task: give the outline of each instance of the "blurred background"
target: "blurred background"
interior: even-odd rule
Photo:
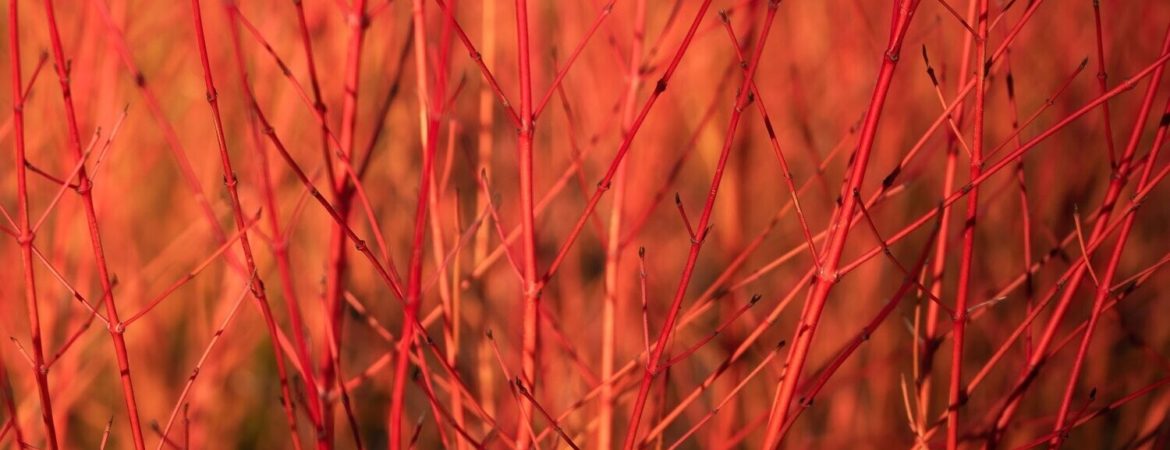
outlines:
[[[0,129],[0,203],[14,220],[24,191],[36,229],[31,286],[16,233],[0,242],[0,333],[12,338],[0,347],[7,382],[0,447],[48,448],[30,330],[40,327],[57,438],[63,448],[135,447],[112,334],[77,298],[98,306],[104,289],[74,168],[77,164],[45,5],[53,5],[86,165],[113,301],[123,321],[143,310],[124,333],[143,439],[157,448],[386,448],[392,439],[415,448],[473,448],[462,434],[489,448],[510,448],[535,437],[538,448],[567,448],[550,419],[581,448],[616,448],[626,436],[650,346],[668,318],[715,174],[723,174],[680,313],[642,414],[636,443],[654,448],[761,447],[786,356],[813,268],[802,221],[822,252],[887,47],[896,4],[850,0],[782,2],[775,13],[739,125],[727,136],[744,78],[736,45],[748,59],[761,41],[770,2],[761,0],[527,2],[534,131],[535,256],[538,274],[549,270],[625,141],[630,151],[543,291],[536,387],[514,388],[522,367],[525,247],[513,235],[523,221],[518,125],[511,115],[522,107],[516,4],[496,1],[202,1],[200,12],[226,147],[274,330],[253,295],[209,105],[191,3],[114,0],[2,1],[5,11],[18,2],[18,17],[5,16]],[[1119,302],[1100,316],[1072,395],[1068,448],[1164,448],[1169,441],[1170,328],[1163,325],[1170,279],[1158,270],[1170,251],[1165,189],[1150,187],[1110,280],[1104,279],[1119,233],[1093,238],[1100,210],[1131,140],[1130,172],[1105,223],[1124,221],[1144,168],[1163,169],[1166,158],[1149,160],[1170,91],[1170,81],[1147,78],[1066,125],[981,184],[969,285],[971,313],[963,354],[963,385],[982,375],[962,406],[961,446],[983,446],[1046,327],[1055,319],[1053,340],[999,442],[1012,449],[1052,434],[1099,283]],[[967,202],[960,199],[934,241],[931,220],[898,234],[967,183],[974,135],[974,94],[939,121],[983,63],[975,59],[976,2],[929,0],[918,3],[903,43],[859,196],[872,199],[849,235],[841,265],[849,268],[830,296],[797,388],[801,414],[785,435],[784,448],[944,448],[952,349],[948,312],[957,299]],[[989,2],[988,55],[1015,37],[987,72],[985,109],[985,169],[1161,57],[1170,4],[1150,1],[1048,2]],[[403,304],[295,173],[302,170],[383,267],[395,267],[405,287],[412,249],[421,251],[420,319],[430,339],[418,339],[404,381],[402,435],[392,437],[388,423],[405,320]],[[893,297],[898,302],[823,385],[815,381]],[[414,239],[424,154],[433,153],[421,241]],[[21,61],[24,130],[13,120],[12,58]],[[1060,280],[1087,254],[1092,274],[1071,287]],[[296,435],[282,403],[281,370],[288,375]],[[799,215],[776,153],[779,147],[800,196]],[[679,53],[682,57],[660,96],[654,88]],[[39,320],[29,320],[28,290],[36,292]],[[1053,305],[1068,291],[1068,313],[1056,318]],[[1035,306],[1054,296],[1029,327],[1022,325]],[[17,132],[23,132],[26,163],[15,156]],[[897,298],[906,270],[917,283]],[[880,245],[875,228],[891,250],[859,259]],[[360,175],[362,191],[354,192],[346,167]],[[264,121],[297,166],[283,159]],[[480,62],[497,82],[505,102],[486,80]],[[18,188],[18,167],[24,164],[28,188]]]

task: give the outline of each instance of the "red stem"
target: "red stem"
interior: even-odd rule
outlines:
[[[614,191],[608,226],[605,232],[604,295],[601,324],[601,377],[608,378],[612,375],[615,363],[617,335],[617,312],[623,290],[621,263],[623,247],[620,243],[626,206],[628,181],[628,166],[623,166],[619,170],[614,183]],[[646,0],[636,0],[633,20],[632,41],[629,54],[626,90],[621,108],[621,130],[624,134],[634,119],[636,100],[644,78],[639,68],[645,40]],[[612,449],[615,399],[612,385],[606,384],[601,391],[597,448]],[[690,236],[694,239],[695,235],[680,199],[676,193],[676,203]],[[602,10],[612,9],[612,4]]]
[[[402,444],[402,426],[406,386],[411,350],[415,340],[417,317],[421,302],[422,275],[429,193],[442,116],[445,102],[449,49],[445,38],[440,49],[440,60],[435,75],[435,87],[429,91],[430,99],[422,99],[426,122],[426,130],[415,215],[410,257],[408,269],[405,314],[400,340],[397,346],[398,358],[396,365],[389,417],[390,438],[389,449],[398,450]],[[425,39],[418,39],[424,29],[423,1],[415,0],[415,17],[416,45],[425,48]],[[454,24],[453,16],[448,10],[443,27],[448,28]],[[420,75],[425,76],[425,68],[418,68]],[[421,364],[426,364],[426,359],[420,359]],[[424,80],[420,79],[418,83],[423,84]]]
[[[1104,311],[1112,291],[1110,287],[1119,267],[1126,244],[1136,220],[1136,213],[1131,213],[1126,216],[1106,269],[1096,289],[1091,315],[1071,370],[1063,399],[1054,424],[1053,435],[1054,433],[1053,447],[1059,447],[1068,432],[1064,429],[1077,380],[1084,365],[1088,350],[1097,324]],[[1164,118],[1159,126],[1149,154],[1146,158],[1148,162],[1145,166],[1136,188],[1139,192],[1147,187],[1154,167],[1167,134],[1167,122]],[[1162,117],[1170,117],[1170,100],[1164,109]],[[1135,207],[1141,204],[1135,203]]]
[[[839,216],[830,224],[829,247],[808,298],[804,312],[798,323],[793,340],[795,344],[789,355],[787,374],[779,387],[770,416],[764,448],[770,449],[778,446],[783,436],[781,428],[787,420],[789,406],[792,400],[822,312],[829,293],[839,278],[838,267],[841,259],[856,207],[856,196],[846,195]],[[875,89],[862,129],[852,171],[845,188],[845,192],[860,190],[872,151],[879,121],[898,61],[903,39],[918,4],[912,0],[903,0],[896,5],[896,11],[892,20],[890,41],[884,54]]]
[[[671,336],[688,286],[695,269],[700,250],[709,233],[709,223],[720,184],[734,141],[735,133],[744,110],[748,105],[754,77],[759,66],[765,44],[779,5],[779,0],[769,2],[765,21],[757,44],[737,96],[720,155],[710,187],[704,208],[694,230],[699,234],[692,239],[690,249],[675,295],[659,336],[657,344],[647,364],[637,398],[634,403],[623,448],[627,450],[632,450],[638,441],[637,434],[650,387],[661,366],[662,355]]]
[[[1099,90],[1102,94],[1108,91],[1107,75],[1104,50],[1104,40],[1102,23],[1100,9],[1100,0],[1092,0],[1094,14],[1096,45],[1096,52],[1098,67],[1097,77]],[[1119,163],[1116,153],[1109,106],[1106,102],[1101,108],[1103,119],[1104,131],[1109,160],[1112,168],[1116,169]]]
[[[930,252],[931,243],[939,236],[941,221],[937,221],[914,267],[905,274],[902,284],[875,316],[840,350],[825,369],[814,379],[811,387],[803,394],[802,399],[796,409],[783,426],[783,430],[787,431],[795,422],[799,415],[811,405],[813,400],[819,393],[833,375],[860,346],[869,340],[871,336],[907,294],[915,288],[921,289],[916,277],[922,271]],[[880,241],[884,241],[874,228],[875,237]],[[863,209],[862,211],[868,221],[868,213]]]
[[[811,256],[815,265],[819,265],[818,252],[799,199],[799,190],[796,186],[787,160],[781,147],[771,119],[767,111],[763,95],[752,80],[752,93],[755,97],[755,103],[761,115],[772,149],[779,163],[786,186],[788,188],[794,209]],[[734,48],[738,62],[742,67],[746,63],[740,43],[725,12],[720,17]]]
[[[967,197],[968,210],[963,229],[963,245],[958,278],[957,298],[954,309],[951,372],[948,394],[948,427],[947,444],[948,450],[957,450],[959,435],[959,411],[966,402],[966,394],[962,389],[963,346],[965,339],[972,268],[974,261],[975,239],[975,230],[978,213],[978,202],[979,186],[974,186]],[[982,172],[983,158],[986,89],[985,89],[988,67],[977,63],[974,116],[974,134],[969,174],[970,179],[978,179]],[[987,53],[988,19],[988,0],[979,0],[977,25],[979,38],[976,42],[976,62],[986,61]]]
[[[323,151],[330,187],[335,197],[335,203],[340,221],[332,224],[330,235],[324,300],[327,332],[322,333],[321,356],[321,386],[333,386],[336,376],[332,349],[340,348],[344,318],[343,281],[348,265],[345,231],[342,227],[348,224],[356,180],[350,185],[350,178],[335,174],[333,164],[334,157],[328,152],[329,134],[327,122],[321,121]],[[351,168],[356,123],[362,49],[367,21],[365,0],[356,0],[347,15],[350,38],[348,43],[344,79],[344,90],[338,158],[343,165]],[[311,79],[314,96],[314,109],[320,117],[324,117],[325,107],[321,100],[320,89],[316,78],[309,41],[305,36],[306,55],[309,59]],[[329,439],[333,434],[332,406],[326,399],[321,406],[324,413],[322,417],[323,434]],[[372,229],[377,229],[377,224],[371,224]]]
[[[637,133],[656,101],[666,89],[669,82],[694,38],[698,28],[710,5],[711,0],[704,0],[699,9],[688,31],[668,66],[631,126],[627,131],[618,149],[605,174],[587,203],[585,209],[579,217],[572,230],[560,248],[557,255],[541,278],[541,283],[547,282],[555,273],[566,257],[573,244],[579,236],[603,195],[610,187],[619,166],[628,152]]]
[[[200,0],[191,0],[192,15],[206,92],[206,96],[212,115],[225,184],[229,195],[236,227],[241,233],[239,241],[245,260],[245,264],[251,275],[249,281],[251,293],[264,320],[268,333],[272,340],[272,347],[277,368],[282,398],[282,407],[289,425],[292,444],[297,450],[301,448],[300,436],[297,432],[297,423],[294,405],[282,351],[279,345],[277,327],[270,308],[263,283],[258,273],[247,231],[248,221],[243,211],[237,186],[238,180],[229,155],[226,138],[218,101],[218,94],[214,84],[209,58],[200,4]],[[109,315],[111,321],[117,321],[116,316],[112,310]]]
[[[316,379],[310,357],[308,345],[304,335],[304,324],[293,280],[291,260],[288,251],[287,237],[280,225],[278,207],[272,187],[268,157],[257,121],[252,117],[249,130],[260,164],[262,190],[266,208],[271,212],[268,217],[273,242],[272,246],[293,334],[293,351],[306,387],[309,418],[315,427],[317,448],[322,450],[332,448],[332,427],[331,414],[324,413],[322,389]],[[250,92],[249,81],[239,36],[240,14],[235,4],[225,4],[231,23],[230,32],[240,86],[244,92]],[[327,138],[323,135],[322,139],[328,144]]]
[[[1164,64],[1170,57],[1170,28],[1168,26],[1161,49],[1161,55],[1155,63],[1111,90],[1093,103],[1100,103],[1111,94],[1132,88],[1140,78],[1152,74],[1151,79],[1134,123],[1129,142],[1112,177],[1096,218],[1096,222],[1088,237],[1088,242],[1094,242],[1103,237],[1115,205],[1128,180],[1134,153],[1141,137],[1141,132],[1152,108],[1153,101],[1164,72]],[[1025,367],[1021,372],[1008,396],[989,438],[989,443],[998,442],[1003,430],[1011,422],[1024,394],[1031,385],[1047,354],[1048,347],[1052,342],[1059,327],[1083,278],[1087,273],[1087,265],[1081,264],[1072,274],[1053,312],[1050,320]]]
[[[529,28],[527,0],[515,0],[516,11],[517,43],[519,81],[521,94],[520,125],[518,132],[518,148],[520,187],[520,204],[524,282],[522,299],[524,307],[522,361],[521,377],[535,396],[538,388],[537,376],[540,318],[540,283],[538,279],[536,255],[533,145],[534,125]],[[525,421],[530,421],[532,417],[532,404],[521,402],[520,409]],[[532,443],[521,433],[517,433],[519,450],[525,450]]]
[[[102,244],[100,231],[92,194],[92,184],[84,167],[78,171],[78,191],[81,196],[98,273],[104,293],[103,300],[107,309],[107,319],[113,324],[119,323],[117,311],[112,291],[111,280]],[[79,129],[71,91],[69,65],[65,56],[52,0],[45,0],[44,3],[48,22],[53,56],[64,103],[69,134],[69,146],[76,160],[83,159]],[[122,385],[122,389],[135,448],[141,450],[145,447],[131,375],[129,359],[124,337],[125,327],[116,325],[109,329],[114,346]],[[56,448],[55,436],[49,440],[52,448]],[[40,343],[34,341],[34,347]]]
[[[19,234],[17,240],[21,249],[21,256],[24,272],[25,294],[33,351],[35,380],[41,404],[42,418],[49,447],[54,450],[59,448],[48,384],[48,368],[45,363],[44,356],[38,299],[36,289],[34,263],[32,256],[32,248],[34,237],[30,223],[24,132],[24,101],[20,57],[19,32],[19,15],[16,1],[9,1],[9,57],[11,68],[11,89],[13,97],[13,111],[15,162],[17,178],[18,213],[16,229]],[[15,423],[18,417],[12,404],[11,390],[5,373],[3,390],[9,406],[11,420]],[[23,443],[17,424],[17,443]],[[0,371],[7,371],[0,366]]]
[[[1016,177],[1019,190],[1022,236],[1022,247],[1024,264],[1025,306],[1028,313],[1032,312],[1035,291],[1033,274],[1031,270],[1033,263],[1033,243],[1029,196],[1027,190],[1023,158],[1016,164]],[[1008,98],[1012,111],[1012,129],[1015,136],[1015,144],[1019,147],[1023,142],[1020,134],[1019,113],[1015,95],[1013,79],[1009,60],[1008,72],[1005,81]],[[1032,349],[1032,335],[1030,327],[1025,331],[1024,342],[1024,348],[1025,358],[1030,358]]]
[[[117,53],[127,71],[133,75],[135,84],[145,101],[148,110],[160,129],[169,150],[179,167],[181,176],[195,200],[217,243],[226,242],[227,236],[202,187],[177,133],[171,121],[167,118],[162,106],[151,84],[147,80],[146,76],[135,62],[129,48],[124,33],[114,21],[107,5],[102,1],[92,2],[105,25],[111,38],[111,45]],[[228,255],[228,262],[240,273],[246,275],[246,270],[233,255]]]
[[[610,15],[617,0],[611,0],[599,11],[598,15],[586,33],[565,62],[564,66],[559,69],[542,99],[537,105],[533,113],[535,117],[539,117],[551,99],[554,93],[557,92],[569,70],[580,55],[586,45],[601,26],[606,18]]]

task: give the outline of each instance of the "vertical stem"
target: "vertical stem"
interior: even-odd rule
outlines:
[[[251,116],[249,129],[255,150],[259,160],[260,176],[265,207],[272,213],[267,215],[271,230],[272,246],[293,334],[293,350],[299,363],[306,388],[309,417],[315,427],[317,448],[324,450],[332,447],[332,428],[325,426],[322,404],[324,397],[316,379],[309,353],[309,348],[304,335],[304,326],[292,273],[292,266],[288,249],[288,237],[280,225],[277,200],[273,189],[268,157],[260,125],[255,116]],[[239,24],[240,14],[235,4],[227,4],[227,11],[231,19],[230,31],[241,89],[246,93],[251,91],[239,37]]]
[[[477,172],[490,180],[492,176],[492,159],[494,144],[494,108],[493,91],[488,83],[484,82],[479,91],[477,166]],[[481,3],[482,11],[482,22],[481,61],[488,66],[494,66],[496,50],[496,1],[485,1]],[[492,387],[494,371],[491,367],[488,346],[486,342],[476,346],[477,378],[482,390],[482,399],[485,409],[491,416],[495,417],[494,398]],[[477,266],[488,257],[492,226],[487,222],[494,219],[486,216],[476,232],[472,256],[473,266]],[[482,189],[476,189],[475,211],[483,211],[489,207],[491,193]],[[465,445],[460,441],[460,446]]]
[[[289,259],[287,242],[279,230],[275,212],[270,221],[273,225],[273,237],[277,241],[276,250],[276,259],[281,271],[281,283],[285,291],[292,328],[292,335],[297,341],[297,355],[305,369],[305,385],[318,391],[311,394],[309,406],[318,410],[318,444],[332,445],[332,416],[329,412],[329,396],[323,394],[329,391],[329,385],[317,385],[310,362],[311,360],[302,330],[301,307],[297,305],[295,288],[288,273]],[[309,71],[309,81],[312,88],[312,96],[318,115],[324,116],[326,111],[321,92],[321,83],[317,74],[317,64],[312,53],[312,41],[309,34],[309,26],[304,14],[304,6],[302,0],[295,0],[292,4],[296,7],[297,23],[300,29],[305,59],[308,63]],[[329,125],[322,120],[321,129],[321,145],[322,157],[325,162],[325,173],[329,178],[329,187],[337,187],[337,181],[329,151]],[[267,193],[271,192],[268,170],[268,154],[261,149],[261,163],[264,167],[264,182]],[[353,34],[352,41],[357,41],[360,47],[360,37],[366,28],[360,26],[358,32]],[[322,368],[322,373],[327,371],[336,376],[332,368],[333,364],[325,364]],[[353,140],[351,126],[343,126],[343,132],[348,130],[351,144]],[[269,209],[275,211],[276,205],[269,193]],[[323,348],[323,353],[328,356],[333,346]],[[333,224],[333,231],[338,231],[338,224]],[[343,231],[339,241],[346,240]],[[351,148],[345,154],[353,154]],[[327,277],[334,273],[331,269]],[[335,264],[330,268],[338,268]],[[346,83],[351,78],[346,77]]]
[[[319,114],[324,115],[327,111],[327,107],[324,102],[322,96],[319,77],[316,67],[312,43],[302,0],[293,0],[297,15],[300,35],[310,78],[310,82],[314,103],[313,107]],[[321,126],[321,143],[323,159],[326,164],[326,174],[332,186],[337,186],[337,181],[329,149],[329,132],[327,123],[323,122]],[[351,30],[350,48],[357,46],[360,54],[361,37],[365,28],[362,23],[366,18],[359,15],[358,30]],[[348,72],[357,62],[352,59],[348,59],[346,79],[347,85],[351,79]],[[364,10],[361,4],[355,4],[355,10],[364,15]],[[345,100],[349,100],[348,90]],[[361,3],[365,0],[357,0]],[[355,26],[351,23],[351,29]]]
[[[48,375],[44,357],[42,336],[35,280],[34,262],[32,258],[32,244],[34,238],[30,223],[29,214],[26,160],[24,136],[24,101],[20,57],[18,0],[9,0],[9,56],[11,71],[11,87],[13,99],[13,132],[17,181],[18,207],[17,230],[24,272],[25,294],[33,351],[35,380],[41,404],[43,422],[47,440],[51,449],[59,449],[48,384]],[[15,427],[19,431],[18,419],[9,388],[6,374],[3,374],[5,395],[11,417]],[[21,443],[24,439],[18,435],[17,442]]]
[[[111,39],[111,45],[118,54],[127,70],[135,77],[135,83],[142,96],[148,110],[159,127],[165,141],[180,170],[180,174],[195,200],[217,243],[226,243],[227,236],[200,183],[172,122],[167,119],[152,83],[148,83],[146,76],[133,59],[124,32],[117,26],[105,2],[97,1],[92,3],[105,24]],[[240,273],[245,273],[242,263],[233,255],[228,254],[228,263]]]
[[[416,319],[417,311],[413,306],[417,284],[414,273],[417,269],[421,271],[421,260],[422,238],[412,240],[413,245],[408,270],[408,284],[405,298],[404,317],[399,341],[396,345],[397,356],[391,398],[391,406],[388,419],[390,434],[389,449],[394,450],[400,449],[402,444],[402,419],[407,370],[409,366],[409,345],[413,337],[414,330],[410,323]],[[418,103],[420,110],[420,124],[424,148],[424,166],[426,165],[425,155],[432,153],[434,144],[431,140],[433,134],[427,125],[427,119],[431,105],[428,94],[428,70],[425,6],[425,0],[414,0],[412,4],[413,37]],[[425,192],[429,187],[429,181],[423,179],[420,183],[420,191],[417,208],[422,208],[426,201]],[[424,214],[416,210],[415,232],[421,230],[422,225],[416,222]],[[424,167],[422,176],[427,176],[428,168]]]
[[[1100,0],[1091,0],[1094,12],[1095,31],[1096,41],[1096,52],[1098,67],[1097,77],[1099,90],[1100,94],[1105,94],[1108,90],[1107,74],[1104,50],[1104,40],[1102,23],[1100,9]],[[1109,160],[1112,168],[1116,169],[1119,162],[1116,153],[1110,111],[1108,103],[1101,104],[1104,128],[1104,131]]]
[[[290,428],[290,437],[292,444],[297,450],[301,449],[300,437],[297,431],[295,409],[281,347],[278,343],[278,331],[270,309],[263,283],[259,276],[247,232],[248,220],[244,215],[237,186],[238,180],[229,155],[225,133],[209,58],[201,10],[200,0],[191,0],[192,15],[206,92],[206,96],[212,115],[225,184],[229,195],[236,226],[240,233],[239,243],[245,259],[246,266],[250,274],[250,289],[266,325],[277,367],[284,412]],[[113,323],[117,319],[111,315],[110,319]]]
[[[447,253],[443,240],[441,206],[449,177],[449,171],[441,179],[432,176],[430,180],[430,190],[427,200],[429,207],[428,213],[432,248],[436,273],[434,277],[438,286],[441,307],[448,326],[443,327],[443,334],[447,345],[444,354],[447,364],[455,366],[458,352],[457,330],[458,326],[457,307],[452,298],[452,290],[458,290],[457,285],[453,286],[446,283],[448,267],[444,257]],[[453,388],[450,393],[452,398],[451,411],[452,421],[456,429],[462,429],[464,424],[462,405],[462,394]],[[458,121],[448,120],[447,157],[444,172],[451,167],[458,130]],[[451,21],[444,20],[439,44],[445,54],[449,54],[452,32]],[[467,443],[461,439],[456,439],[456,446],[461,448]],[[448,4],[453,9],[458,1],[450,0]],[[442,435],[444,443],[447,447],[446,435]],[[451,263],[450,267],[457,268],[457,263]],[[453,384],[459,381],[451,379]],[[452,273],[459,273],[456,268]],[[458,227],[458,216],[455,221]],[[434,132],[440,132],[437,127]],[[436,147],[439,145],[436,137]]]
[[[1159,62],[1138,74],[1150,76],[1150,81],[1135,119],[1128,143],[1121,156],[1095,218],[1093,229],[1086,238],[1087,242],[1095,242],[1104,236],[1114,209],[1129,178],[1133,156],[1141,137],[1141,132],[1149,116],[1156,93],[1165,71],[1166,56],[1170,49],[1170,26],[1164,35]],[[1050,319],[1034,348],[1025,368],[1020,374],[998,414],[995,425],[988,437],[991,446],[998,442],[1004,429],[1011,423],[1025,393],[1035,379],[1036,374],[1048,357],[1048,350],[1079,286],[1087,272],[1088,263],[1082,260],[1072,270]],[[1109,91],[1112,95],[1120,88],[1132,88],[1139,79],[1136,75]]]
[[[325,306],[327,311],[325,326],[330,329],[322,335],[323,342],[321,355],[322,387],[333,386],[336,375],[332,348],[340,348],[344,322],[344,277],[348,267],[346,237],[345,230],[341,223],[335,223],[331,226],[326,277]],[[349,164],[353,151],[357,114],[358,93],[360,77],[361,57],[367,20],[365,0],[356,0],[348,16],[350,36],[347,50],[341,127],[339,140],[340,146],[338,158],[347,158],[341,164]],[[328,133],[326,122],[322,122],[324,154],[331,189],[334,194],[338,215],[347,225],[355,187],[345,175],[339,176],[334,172],[333,158],[328,150]],[[331,406],[327,395],[322,407],[322,421],[324,435],[333,436],[334,423]],[[321,102],[316,80],[312,80],[317,110],[323,113],[325,106]]]
[[[415,212],[415,219],[408,276],[405,317],[403,324],[402,336],[397,346],[398,358],[395,375],[390,416],[390,449],[401,449],[404,394],[411,349],[416,332],[414,324],[416,322],[421,299],[421,285],[422,263],[426,225],[427,199],[433,165],[433,158],[437,139],[439,120],[437,115],[428,114],[427,140],[424,148],[423,165],[420,183],[418,201]]]
[[[947,422],[948,426],[947,443],[948,450],[955,450],[958,444],[959,428],[959,410],[966,401],[966,394],[962,389],[963,344],[964,344],[970,292],[970,280],[974,257],[975,226],[978,213],[978,202],[979,186],[973,186],[967,197],[967,217],[964,223],[962,257],[960,264],[953,330],[953,344],[950,381],[948,395]],[[979,38],[976,43],[976,78],[974,116],[974,133],[969,176],[972,181],[978,178],[982,175],[984,135],[985,82],[989,67],[987,63],[988,11],[988,0],[979,0],[978,29]]]
[[[700,24],[711,4],[711,0],[703,0],[686,34],[662,75],[656,83],[654,89],[646,100],[629,130],[623,138],[603,177],[590,197],[584,210],[578,218],[572,229],[542,277],[541,282],[546,281],[555,274],[564,260],[603,196],[611,187],[613,179],[617,171],[630,149],[638,131],[656,102],[665,90],[694,38]]]
[[[1035,285],[1033,265],[1031,210],[1027,188],[1024,160],[1020,159],[1016,164],[1016,179],[1019,190],[1022,236],[1022,250],[1025,270],[1023,275],[1026,315],[1031,315],[1035,301]],[[1007,74],[1005,78],[1005,86],[1007,93],[1008,101],[1011,106],[1012,127],[1016,147],[1023,145],[1023,139],[1020,133],[1021,129],[1019,118],[1019,110],[1015,94],[1015,86],[1011,68],[1009,51],[1005,60],[1007,64]],[[1032,328],[1029,324],[1024,332],[1023,342],[1025,361],[1031,357],[1032,347]]]
[[[941,343],[938,329],[939,319],[939,305],[934,302],[928,302],[924,337],[920,364],[922,373],[918,386],[918,430],[925,429],[930,406],[935,355]],[[943,237],[934,242],[936,247],[930,271],[931,285],[930,295],[941,298],[946,267],[947,256],[951,240],[946,238],[952,212],[949,208],[941,211],[940,230]],[[945,196],[953,192],[958,160],[957,140],[962,137],[949,133],[946,150],[946,159],[942,195]],[[974,35],[965,31],[958,82],[959,86],[966,86],[970,72],[971,48],[974,43]],[[970,0],[966,22],[975,20],[979,0]],[[960,128],[964,122],[963,106],[959,103],[954,119],[955,128]],[[933,74],[933,67],[929,69]]]
[[[462,326],[462,290],[459,285],[462,277],[461,266],[463,251],[463,244],[457,241],[455,244],[454,253],[451,264],[452,270],[449,278],[451,298],[448,315],[450,326],[449,330],[445,335],[447,342],[446,354],[447,358],[447,365],[454,367],[458,364],[458,359],[461,352]],[[466,421],[464,411],[464,403],[462,393],[455,389],[450,390],[451,414],[456,427],[461,428],[466,428]],[[459,238],[463,231],[459,229],[462,223],[459,211],[459,195],[457,195],[453,207],[457,231],[455,239]],[[468,442],[459,438],[456,442],[456,450],[463,450],[468,448]],[[457,377],[453,376],[449,378],[451,384],[458,383]],[[454,142],[454,132],[449,139]],[[440,283],[446,282],[440,279]]]
[[[752,82],[759,65],[771,26],[779,6],[779,0],[770,0],[760,37],[736,97],[733,110],[724,139],[720,155],[702,212],[694,229],[696,234],[692,236],[689,253],[669,311],[664,322],[653,352],[649,357],[632,411],[623,447],[626,450],[633,450],[638,440],[637,435],[642,415],[652,382],[661,369],[662,356],[673,331],[690,280],[694,272],[699,254],[703,244],[708,236],[710,220],[719,188],[734,141],[735,134],[743,111],[751,100]]]
[[[605,270],[605,298],[603,306],[602,323],[601,379],[606,380],[613,376],[615,360],[615,344],[616,312],[621,286],[619,277],[621,273],[622,227],[623,211],[626,197],[627,175],[627,166],[622,165],[619,170],[614,183],[613,202],[608,229]],[[645,33],[646,0],[638,0],[635,5],[633,41],[630,51],[628,67],[628,86],[623,106],[621,132],[627,134],[635,119],[637,94],[642,82],[641,71]],[[599,400],[600,408],[597,449],[604,450],[612,448],[613,429],[614,387],[613,383],[603,383]]]
[[[104,293],[102,302],[106,305],[107,319],[111,324],[117,324],[109,329],[114,345],[122,385],[123,395],[131,428],[135,449],[140,450],[145,448],[139,416],[137,403],[135,399],[128,354],[124,337],[125,330],[119,320],[113,295],[111,279],[106,261],[92,195],[92,184],[83,165],[78,172],[78,191],[81,195],[97,270]],[[52,0],[44,0],[48,22],[53,56],[64,103],[69,134],[68,143],[76,162],[83,158],[79,129],[72,97],[70,81],[69,64],[65,56]],[[57,448],[56,439],[54,435],[50,440],[51,448]],[[47,410],[47,391],[42,393],[44,402]],[[34,347],[40,347],[39,339],[34,339]],[[33,236],[28,236],[30,243]],[[39,376],[46,377],[46,373]]]
[[[523,296],[524,312],[522,346],[522,375],[523,381],[533,396],[537,396],[537,377],[538,363],[540,287],[536,268],[534,184],[533,163],[533,108],[527,0],[515,0],[518,42],[517,46],[521,97],[519,140],[518,145],[523,261],[523,273],[524,277]],[[533,417],[531,402],[521,402],[521,417],[529,418]],[[518,448],[524,450],[531,444],[524,433],[517,432]],[[521,424],[518,429],[523,430],[526,425]]]
[[[828,242],[832,243],[825,255],[821,270],[817,273],[793,338],[795,345],[791,350],[786,373],[777,391],[768,422],[768,429],[763,448],[771,449],[778,446],[783,436],[781,430],[787,419],[789,407],[792,400],[826,301],[832,288],[839,279],[838,267],[842,256],[857,204],[857,195],[846,195],[840,213],[830,225]],[[856,192],[860,190],[872,151],[880,118],[898,61],[903,40],[918,3],[913,0],[902,0],[896,4],[892,20],[889,44],[884,54],[873,95],[862,128],[852,170],[845,184],[845,191]]]
[[[398,358],[396,365],[389,420],[390,434],[389,449],[396,450],[402,448],[402,425],[405,400],[404,396],[411,351],[416,335],[417,316],[421,303],[422,277],[427,215],[434,161],[445,100],[449,46],[445,45],[440,49],[438,65],[435,72],[435,84],[433,89],[427,90],[426,63],[425,11],[422,0],[415,0],[414,7],[416,63],[421,65],[417,68],[421,111],[425,120],[423,153],[408,272],[405,313],[400,340],[397,345]],[[453,14],[447,14],[444,23],[447,28],[453,23]],[[420,363],[425,364],[426,360],[421,358]]]
[[[493,93],[489,85],[485,82],[480,88],[479,99],[479,119],[478,152],[477,157],[478,169],[477,173],[483,174],[488,180],[492,179],[491,162],[493,151],[494,106]],[[496,48],[495,1],[483,1],[482,6],[482,27],[481,60],[485,65],[490,66],[494,65]],[[491,226],[484,222],[477,231],[474,245],[473,262],[478,266],[488,255],[488,249]],[[476,211],[483,211],[487,206],[489,193],[482,190],[477,190],[476,205]],[[490,217],[483,220],[491,220]]]
[[[1089,346],[1092,340],[1096,326],[1110,298],[1112,284],[1120,263],[1127,242],[1136,220],[1136,212],[1130,212],[1127,216],[1117,239],[1105,272],[1100,279],[1100,284],[1096,287],[1092,311],[1069,376],[1061,405],[1054,424],[1052,446],[1058,449],[1064,440],[1068,431],[1065,427],[1078,377],[1084,365]],[[1136,192],[1143,192],[1149,183],[1156,162],[1167,135],[1167,131],[1170,121],[1163,119],[1160,123],[1140,179],[1136,186]],[[1162,117],[1170,117],[1170,101],[1167,101]],[[1135,209],[1140,203],[1135,203]],[[1122,164],[1128,164],[1127,160]]]

